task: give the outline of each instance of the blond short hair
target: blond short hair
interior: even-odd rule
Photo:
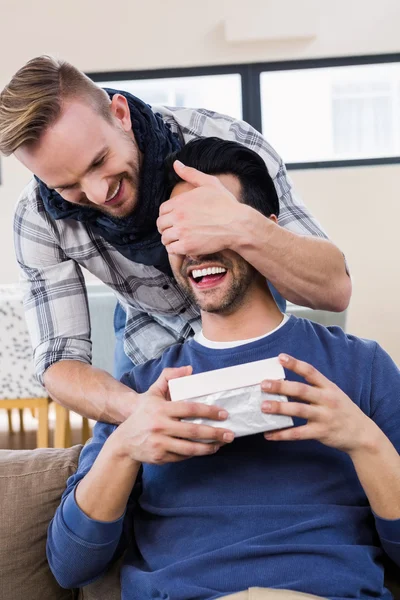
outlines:
[[[106,92],[100,88],[82,72],[67,62],[48,56],[41,56],[31,60],[16,73],[0,94],[0,153],[6,156],[10,155],[21,146],[25,144],[33,144],[38,141],[47,128],[54,124],[61,114],[63,102],[67,99],[78,98],[86,99],[106,120],[111,120],[110,101]]]

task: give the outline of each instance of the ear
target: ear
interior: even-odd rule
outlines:
[[[129,106],[127,100],[123,95],[119,94],[115,94],[112,99],[110,107],[112,115],[116,118],[119,124],[124,131],[128,132],[132,130],[132,126]]]
[[[275,214],[271,214],[268,218],[276,224],[278,224],[278,219],[276,215]]]

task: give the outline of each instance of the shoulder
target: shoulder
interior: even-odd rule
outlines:
[[[38,185],[34,178],[32,178],[22,191],[19,197],[16,208],[16,215],[22,216],[26,214],[35,215],[35,214],[44,216],[46,213],[43,202],[41,198]]]
[[[27,237],[35,226],[36,237],[41,230],[45,237],[50,235],[58,237],[59,224],[53,220],[46,210],[40,194],[39,187],[35,179],[33,177],[20,194],[15,210],[14,217],[14,227],[17,234],[26,233]]]
[[[294,338],[300,359],[310,363],[341,387],[345,384],[347,386],[358,385],[368,380],[370,376],[375,358],[379,347],[375,341],[358,337],[347,333],[339,326],[325,326],[306,319],[297,318],[294,330],[296,333]]]
[[[153,111],[158,112],[175,133],[180,134],[185,143],[199,137],[217,137],[228,140],[236,141],[256,151],[265,161],[271,176],[276,177],[282,165],[282,159],[262,135],[246,122],[226,115],[205,109],[198,109],[175,107],[154,106]]]
[[[175,344],[163,352],[160,357],[147,361],[144,363],[136,366],[122,377],[121,382],[139,393],[145,392],[158,378],[164,369],[174,367],[185,366],[190,363],[190,352],[189,341],[183,343]]]
[[[308,342],[312,340],[316,341],[321,346],[327,349],[331,348],[336,351],[340,348],[344,351],[352,354],[356,353],[360,353],[364,355],[368,355],[372,362],[378,345],[375,341],[355,336],[347,333],[339,326],[325,326],[308,319],[298,318],[295,320],[302,331],[303,338]]]

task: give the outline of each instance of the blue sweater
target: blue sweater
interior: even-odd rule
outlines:
[[[359,598],[389,598],[391,594],[384,588],[381,562],[383,550],[400,566],[400,520],[386,520],[374,515],[348,455],[315,441],[267,442],[261,434],[239,438],[214,455],[161,466],[144,465],[125,515],[119,520],[109,523],[95,521],[87,517],[75,503],[74,488],[91,467],[103,444],[116,427],[99,422],[95,427],[93,441],[82,450],[78,472],[70,478],[60,506],[49,528],[48,541],[48,559],[53,572],[63,587],[80,587],[103,574],[125,543],[125,532],[130,538],[121,573],[122,599],[127,600],[162,598],[172,600],[210,600],[253,586],[290,589],[338,599]],[[171,347],[160,358],[137,367],[124,377],[124,382],[139,392],[146,391],[165,367],[191,364],[196,373],[267,358],[286,352],[312,364],[344,390],[357,405],[378,424],[399,451],[400,445],[400,372],[388,355],[375,343],[347,335],[338,327],[327,328],[292,316],[284,326],[266,338],[232,349],[217,350],[205,348],[193,340]],[[287,370],[288,380],[300,379]],[[295,425],[304,423],[296,418]]]

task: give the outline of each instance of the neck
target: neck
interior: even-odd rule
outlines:
[[[252,286],[240,306],[230,313],[221,314],[211,313],[201,311],[203,333],[206,338],[212,341],[234,341],[250,339],[264,335],[272,331],[279,326],[282,321],[283,316],[264,281],[261,285]]]

